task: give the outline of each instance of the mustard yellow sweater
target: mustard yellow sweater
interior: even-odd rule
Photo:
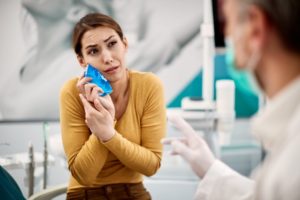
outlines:
[[[166,128],[166,117],[163,88],[159,79],[151,73],[145,73],[133,71],[129,71],[129,100],[126,110],[115,126],[116,134],[109,141],[102,143],[95,135],[91,133],[85,122],[85,114],[76,85],[78,78],[71,79],[62,87],[60,98],[60,119],[63,143],[68,162],[69,169],[71,174],[68,191],[72,191],[84,187],[95,187],[107,184],[120,183],[137,183],[143,180],[142,175],[151,176],[159,169],[162,155],[162,145],[159,141],[165,136]]]

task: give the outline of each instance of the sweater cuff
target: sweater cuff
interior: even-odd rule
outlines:
[[[112,147],[116,147],[116,146],[120,141],[122,138],[122,137],[116,130],[115,133],[112,138],[105,142],[102,142],[103,145],[109,149],[114,148]]]

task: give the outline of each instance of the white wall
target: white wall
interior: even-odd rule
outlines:
[[[0,50],[0,56],[1,60],[0,67],[0,74],[10,74],[11,70],[15,69],[14,67],[18,65],[23,57],[25,52],[24,43],[21,32],[21,26],[19,17],[20,7],[20,0],[0,0],[0,24],[1,30],[0,45],[1,43]],[[0,87],[3,85],[4,81],[2,78],[0,81]],[[5,77],[4,75],[0,77]]]

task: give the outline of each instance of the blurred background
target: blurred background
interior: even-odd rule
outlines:
[[[202,19],[202,0],[165,0],[161,1],[155,0],[118,0],[114,1],[102,0],[66,0],[62,1],[32,0],[14,1],[0,0],[1,18],[0,56],[1,60],[0,71],[0,120],[17,120],[58,119],[58,101],[59,89],[65,81],[80,74],[82,70],[78,63],[71,47],[71,35],[74,25],[81,17],[90,12],[100,12],[110,15],[120,23],[129,41],[129,49],[127,57],[127,62],[130,69],[153,72],[161,78],[165,87],[167,107],[179,107],[181,100],[184,96],[201,96],[202,44],[200,34],[200,27]],[[237,88],[238,101],[236,107],[238,117],[248,117],[256,111],[255,96]],[[215,79],[228,78],[228,74],[224,62],[224,58],[221,54],[216,57]]]
[[[47,187],[67,183],[69,176],[60,142],[59,112],[58,101],[60,88],[66,80],[81,74],[82,70],[77,61],[70,42],[72,30],[76,22],[87,13],[94,12],[100,12],[112,16],[121,26],[129,42],[129,48],[127,58],[128,68],[143,71],[151,71],[161,78],[165,88],[166,105],[168,109],[181,108],[181,102],[184,97],[202,97],[202,44],[200,28],[203,18],[203,0],[63,0],[0,0],[0,23],[1,27],[0,48],[0,162],[15,178],[25,196],[29,195],[28,175],[29,171],[29,146],[33,146],[35,154],[34,192],[41,191],[45,184],[43,167],[46,148],[48,156]],[[221,151],[221,158],[231,166],[246,175],[258,164],[261,158],[261,151],[259,145],[254,142],[249,132],[249,118],[258,110],[258,96],[243,87],[243,85],[226,69],[224,51],[219,51],[214,57],[214,81],[221,79],[233,79],[236,85],[235,90],[235,110],[237,118],[233,132],[234,145],[222,146]],[[146,184],[155,199],[191,199],[196,188],[198,180],[184,161],[177,157],[171,157],[166,155],[161,169],[158,174],[146,180]],[[168,125],[168,136],[179,134]]]

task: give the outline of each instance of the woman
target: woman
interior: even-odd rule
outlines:
[[[165,135],[166,124],[165,107],[161,82],[152,74],[128,70],[125,63],[125,56],[128,48],[128,44],[119,25],[110,17],[100,14],[88,14],[76,24],[73,34],[73,46],[80,65],[84,68],[89,64],[97,68],[111,84],[113,91],[110,95],[102,97],[98,94],[103,91],[94,84],[88,83],[91,79],[87,77],[74,78],[66,83],[61,90],[60,107],[61,124],[63,143],[69,166],[71,177],[66,199],[151,199],[150,195],[142,185],[142,175],[151,176],[159,169],[162,153],[162,148],[160,141]]]
[[[296,0],[225,0],[224,11],[227,22],[226,27],[226,33],[233,41],[235,61],[238,68],[251,71],[268,100],[266,105],[252,121],[252,132],[263,146],[267,153],[266,157],[259,168],[253,174],[252,179],[241,176],[219,160],[215,159],[204,140],[196,134],[194,130],[184,121],[179,117],[171,116],[170,119],[186,136],[185,140],[169,140],[164,143],[171,143],[174,153],[180,155],[188,161],[195,172],[202,179],[196,194],[196,199],[207,200],[217,200],[221,199],[242,200],[258,199],[263,200],[300,200],[300,194],[300,156],[299,152],[300,146],[300,48],[300,1]]]

